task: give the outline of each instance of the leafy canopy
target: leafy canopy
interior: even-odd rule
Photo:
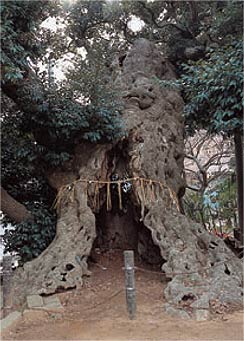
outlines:
[[[184,64],[182,67],[182,71],[180,83],[183,87],[184,95],[186,101],[185,110],[185,116],[188,129],[192,132],[198,129],[204,128],[208,130],[212,133],[223,133],[232,136],[234,131],[242,131],[243,120],[242,115],[243,103],[243,96],[242,92],[243,86],[242,60],[243,56],[242,42],[235,41],[231,43],[215,50],[211,49],[208,54],[206,59],[188,65]]]
[[[101,70],[101,63],[96,63],[96,73],[91,65],[92,55],[77,77],[77,72],[70,73],[71,82],[50,87],[47,74],[41,78],[38,68],[38,61],[47,62],[50,56],[58,58],[67,52],[66,46],[67,40],[59,30],[56,36],[40,28],[40,24],[49,16],[62,16],[61,7],[57,1],[3,1],[1,5],[2,25],[2,51],[1,55],[2,71],[2,88],[5,95],[2,99],[2,108],[4,113],[2,121],[2,184],[9,194],[25,206],[32,214],[32,219],[19,224],[15,224],[15,230],[7,233],[5,240],[6,251],[15,251],[20,255],[23,262],[30,260],[38,255],[48,246],[55,234],[56,216],[51,207],[56,193],[49,187],[46,177],[46,172],[52,167],[62,166],[71,156],[75,145],[85,140],[92,142],[107,142],[118,138],[123,131],[122,122],[120,118],[120,107],[115,93],[103,83],[105,67]],[[87,76],[83,82],[89,90],[89,95],[84,90],[84,86],[77,87],[77,82],[83,81],[82,72],[86,71]],[[81,61],[78,57],[75,64],[78,68]],[[4,221],[9,222],[8,216]]]

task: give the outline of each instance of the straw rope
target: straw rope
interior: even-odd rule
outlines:
[[[176,193],[165,183],[161,181],[139,177],[134,177],[121,180],[108,181],[106,180],[100,180],[80,179],[76,180],[70,184],[65,185],[60,188],[53,204],[53,208],[56,209],[58,208],[63,198],[69,200],[74,201],[74,191],[76,183],[85,183],[86,187],[85,189],[86,193],[85,194],[88,199],[88,187],[90,183],[95,185],[94,189],[93,204],[94,208],[97,208],[99,205],[99,192],[101,188],[100,185],[106,185],[106,202],[107,210],[109,211],[112,209],[111,184],[117,184],[118,195],[119,201],[119,208],[122,209],[122,189],[121,187],[123,183],[128,182],[135,183],[134,186],[138,187],[139,185],[140,190],[138,194],[143,208],[148,202],[155,202],[157,196],[156,193],[156,186],[158,185],[163,193],[167,190],[169,194],[171,201],[171,206],[174,202],[179,212],[180,210],[178,200]],[[157,192],[160,193],[160,191]]]

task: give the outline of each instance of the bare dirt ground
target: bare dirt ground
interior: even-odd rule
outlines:
[[[163,290],[166,284],[165,280],[160,274],[148,272],[136,271],[137,311],[136,319],[130,321],[127,316],[125,301],[123,264],[122,253],[114,252],[96,255],[97,263],[91,263],[92,276],[86,279],[85,286],[82,290],[75,290],[58,294],[64,308],[63,313],[33,311],[12,327],[2,334],[2,340],[122,340],[239,340],[243,340],[243,312],[236,312],[232,314],[219,314],[211,321],[198,322],[175,319],[164,313],[163,305]],[[137,261],[137,265],[148,269]]]

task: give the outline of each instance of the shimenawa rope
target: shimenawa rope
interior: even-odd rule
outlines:
[[[132,183],[136,187],[140,186],[140,194],[139,198],[141,201],[143,208],[148,202],[154,202],[156,199],[155,185],[159,185],[162,191],[168,191],[170,197],[172,202],[177,206],[178,211],[180,210],[177,196],[173,190],[166,184],[161,181],[155,180],[139,177],[135,177],[131,178],[127,178],[122,180],[110,180],[112,181],[102,180],[78,179],[71,183],[63,186],[60,188],[53,204],[54,209],[58,208],[62,199],[67,192],[68,191],[69,195],[68,195],[73,203],[74,197],[74,192],[75,184],[81,182],[86,184],[86,194],[88,198],[88,184],[95,184],[94,194],[93,199],[93,204],[96,209],[99,205],[99,192],[101,188],[100,185],[106,185],[106,201],[107,211],[111,210],[112,206],[111,189],[111,184],[117,184],[118,195],[119,201],[119,208],[122,209],[122,184],[128,182]]]

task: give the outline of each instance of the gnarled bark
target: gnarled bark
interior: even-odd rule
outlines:
[[[114,86],[118,88],[125,103],[123,118],[127,132],[124,138],[111,145],[95,145],[85,143],[77,147],[67,172],[58,170],[49,176],[50,183],[59,190],[62,185],[72,183],[63,190],[59,203],[56,238],[44,252],[35,260],[25,264],[23,270],[17,270],[14,281],[14,286],[20,293],[19,297],[29,294],[38,293],[49,294],[64,288],[78,287],[82,285],[82,277],[87,274],[87,258],[91,251],[93,242],[96,237],[95,214],[101,210],[106,200],[106,184],[100,184],[99,197],[95,205],[94,196],[96,188],[94,183],[83,182],[84,179],[95,180],[109,180],[112,173],[117,173],[120,177],[127,173],[129,177],[159,180],[170,188],[179,199],[184,192],[185,183],[182,177],[184,155],[182,110],[183,102],[179,93],[173,90],[161,88],[155,80],[155,76],[161,79],[175,79],[175,74],[172,66],[149,41],[142,39],[136,42],[121,63],[113,64]],[[130,202],[134,209],[134,217],[138,224],[138,241],[137,252],[143,256],[147,253],[147,247],[143,227],[150,229],[153,242],[158,246],[163,260],[162,270],[170,280],[165,291],[165,297],[167,301],[166,310],[171,314],[187,318],[194,317],[200,319],[208,318],[210,311],[218,306],[238,305],[242,303],[242,269],[240,260],[228,249],[222,240],[208,233],[202,226],[191,221],[181,214],[172,203],[167,187],[155,186],[155,199],[151,190],[147,193],[143,193],[139,181],[135,180],[130,198]],[[119,224],[118,216],[115,212],[114,221]],[[130,229],[135,228],[131,219]],[[109,229],[113,225],[110,220]],[[109,219],[114,219],[111,213]],[[25,289],[21,288],[21,282]]]

